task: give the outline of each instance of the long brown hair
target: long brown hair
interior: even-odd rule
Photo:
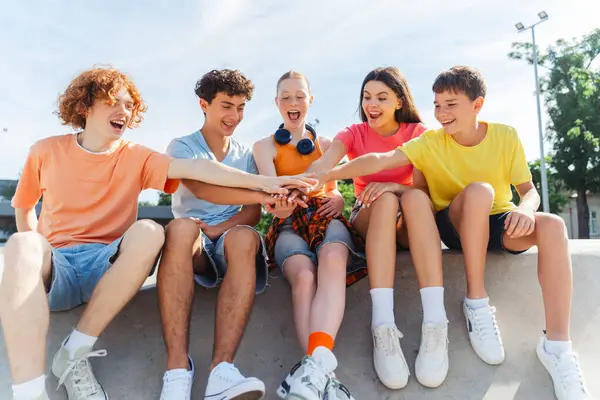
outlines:
[[[360,92],[359,101],[359,108],[362,122],[366,122],[368,119],[362,107],[363,94],[365,86],[369,81],[380,81],[394,91],[397,96],[402,102],[402,107],[394,113],[396,122],[403,123],[418,123],[422,122],[421,118],[417,110],[414,100],[407,83],[406,79],[397,67],[379,67],[369,72],[363,81]]]

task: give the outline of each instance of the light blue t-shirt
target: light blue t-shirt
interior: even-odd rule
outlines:
[[[242,206],[232,205],[218,205],[196,198],[184,185],[180,185],[176,192],[172,196],[172,211],[175,218],[192,217],[198,218],[212,226],[216,225],[227,220],[240,211]],[[216,160],[215,156],[206,142],[204,136],[199,130],[189,135],[174,139],[167,148],[167,154],[175,158]],[[229,151],[221,163],[252,174],[259,174],[251,151],[242,144],[231,138]]]

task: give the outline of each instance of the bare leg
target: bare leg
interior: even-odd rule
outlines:
[[[151,220],[141,220],[134,223],[125,234],[116,261],[101,279],[92,294],[90,301],[78,323],[77,330],[90,336],[98,337],[109,324],[139,290],[151,270],[164,243],[164,228]]]
[[[316,291],[316,269],[310,258],[301,254],[291,256],[287,259],[284,265],[284,273],[286,278],[290,284],[292,289],[292,299],[295,324],[298,338],[304,352],[308,350],[308,339],[310,332],[310,321],[312,304]]]
[[[494,191],[490,184],[484,183],[471,183],[452,201],[449,211],[449,215],[452,223],[459,234],[465,263],[467,286],[467,298],[472,299],[479,299],[487,297],[484,281],[485,265],[487,249],[489,238],[489,216],[494,200]]]
[[[205,257],[202,251],[202,241],[200,231],[196,223],[190,219],[184,218],[171,221],[166,227],[166,240],[158,271],[157,283],[158,299],[162,325],[162,330],[167,350],[167,370],[188,368],[189,329],[194,289],[194,264],[205,264]]]
[[[535,231],[529,236],[512,239],[504,234],[504,246],[508,249],[518,251],[527,249],[534,245],[538,245],[538,276],[542,291],[545,310],[546,326],[546,336],[548,340],[561,341],[571,340],[569,332],[572,292],[572,270],[568,247],[568,238],[564,222],[559,216],[543,213],[536,213],[536,220]]]
[[[217,301],[214,354],[211,366],[211,370],[221,362],[228,362],[232,363],[248,320],[253,302],[256,289],[256,256],[259,250],[260,242],[257,232],[245,227],[239,226],[230,230],[225,239],[225,254],[227,262],[227,271]]]
[[[4,271],[2,280],[0,284],[0,313],[11,373],[14,384],[19,384],[43,375],[45,370],[46,339],[49,322],[49,308],[46,295],[46,289],[49,285],[51,277],[51,247],[43,236],[35,232],[23,232],[12,235],[6,244],[4,251]]]

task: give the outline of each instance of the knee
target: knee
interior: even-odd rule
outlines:
[[[349,249],[345,245],[338,243],[331,243],[324,246],[319,253],[318,259],[319,263],[319,268],[324,268],[328,270],[338,268],[342,268],[345,270],[347,262]]]
[[[187,218],[178,218],[170,221],[167,225],[165,229],[165,234],[167,240],[174,237],[177,238],[192,236],[197,237],[199,234],[200,230],[198,226],[194,220]]]
[[[536,223],[536,227],[537,237],[544,237],[559,240],[568,240],[568,235],[566,225],[563,219],[558,216],[553,214],[541,213],[536,213],[535,219]]]
[[[19,272],[34,272],[39,273],[42,267],[44,258],[50,250],[46,240],[41,234],[32,231],[15,233],[11,236],[6,243],[4,250],[5,263],[4,264],[5,271],[17,270]]]
[[[244,254],[249,254],[254,255],[257,253],[259,244],[260,243],[258,233],[249,227],[243,226],[236,226],[228,231],[223,242],[226,249],[231,249],[236,252],[240,252]]]
[[[135,222],[130,229],[128,233],[135,237],[136,239],[141,241],[146,247],[154,249],[161,249],[165,240],[165,230],[160,224],[148,219],[143,219]]]
[[[430,208],[430,204],[431,202],[427,194],[421,190],[417,189],[410,189],[402,194],[400,198],[401,205],[404,210],[410,209],[414,209],[422,207]]]
[[[316,283],[316,273],[314,268],[311,263],[311,267],[306,267],[301,269],[295,273],[291,280],[293,290],[298,291],[303,291],[312,290]]]
[[[386,192],[381,195],[372,203],[370,207],[374,209],[375,208],[379,210],[384,209],[390,212],[396,214],[399,208],[399,204],[398,197],[394,193]]]
[[[463,195],[467,201],[474,201],[481,204],[493,203],[495,192],[493,188],[489,183],[483,182],[473,182],[465,187],[463,190]]]

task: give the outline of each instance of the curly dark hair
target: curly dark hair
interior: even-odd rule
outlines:
[[[132,116],[127,126],[131,128],[137,128],[143,119],[142,114],[148,109],[136,87],[128,76],[114,68],[92,68],[75,77],[65,91],[59,97],[57,114],[63,125],[68,125],[75,129],[85,129],[87,117],[90,109],[96,100],[104,100],[114,105],[116,93],[123,87],[127,89],[133,101]]]
[[[486,84],[483,76],[480,71],[472,67],[466,66],[456,66],[439,74],[434,82],[432,89],[434,93],[439,94],[439,93],[450,92],[458,94],[462,93],[469,97],[472,102],[479,97],[486,97]]]
[[[198,97],[205,100],[209,103],[216,97],[217,93],[221,92],[225,93],[229,96],[234,96],[238,95],[243,96],[249,101],[252,98],[254,87],[251,81],[247,78],[238,70],[224,69],[220,70],[213,70],[207,73],[197,81],[194,91]]]

